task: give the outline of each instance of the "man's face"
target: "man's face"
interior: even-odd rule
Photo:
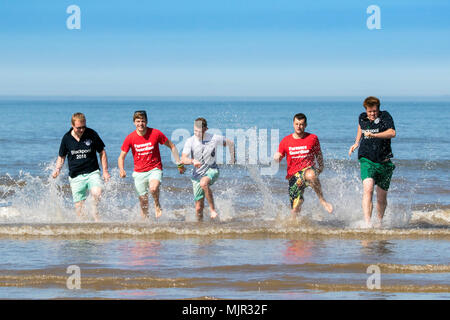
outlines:
[[[307,125],[305,119],[297,120],[299,119],[295,118],[293,124],[294,130],[297,135],[299,135],[303,134]]]
[[[368,118],[370,121],[374,121],[377,117],[378,119],[379,112],[379,108],[376,106],[368,106],[367,108],[366,106],[366,111]]]
[[[147,121],[143,118],[136,118],[134,121],[135,126],[138,131],[144,131],[147,125]]]
[[[72,126],[74,133],[79,137],[81,137],[84,132],[86,128],[86,121],[75,120],[73,125]]]
[[[207,128],[198,127],[194,125],[194,134],[197,138],[202,139],[203,137],[204,131],[205,133]]]

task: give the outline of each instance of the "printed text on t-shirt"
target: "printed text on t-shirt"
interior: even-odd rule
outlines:
[[[146,155],[151,153],[151,150],[155,149],[151,142],[147,142],[149,143],[139,144],[134,144],[135,151],[142,155]],[[148,152],[145,152],[146,151]]]
[[[301,158],[306,157],[306,153],[307,155],[310,151],[311,150],[307,150],[307,146],[299,146],[297,147],[289,147],[289,153],[291,156],[301,154],[298,156],[292,158]],[[302,155],[303,154],[305,155]]]

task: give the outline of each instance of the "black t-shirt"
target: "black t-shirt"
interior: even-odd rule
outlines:
[[[373,121],[369,120],[365,112],[359,116],[359,124],[363,133],[358,153],[358,159],[362,157],[366,158],[376,163],[380,163],[389,158],[393,157],[391,146],[391,139],[369,138],[364,136],[364,131],[368,130],[373,133],[383,132],[391,128],[395,130],[394,122],[390,114],[386,111],[380,111],[378,118]]]
[[[98,134],[93,130],[89,128],[86,128],[79,142],[71,135],[72,127],[63,137],[61,143],[58,156],[65,157],[67,154],[69,170],[69,175],[72,179],[80,174],[90,173],[99,169],[99,167],[96,152],[102,152],[105,146]]]

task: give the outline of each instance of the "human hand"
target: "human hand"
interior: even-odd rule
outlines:
[[[56,168],[52,174],[52,176],[54,179],[58,177],[60,173],[61,168],[60,170],[60,168]]]
[[[348,155],[349,155],[349,158],[353,152],[358,148],[358,144],[356,143],[350,147]]]
[[[194,159],[192,164],[195,166],[193,167],[200,168],[202,164],[200,161]]]
[[[111,176],[110,175],[108,171],[103,171],[103,178],[105,182],[108,182],[109,181]]]
[[[185,169],[184,165],[180,166],[178,166],[178,170],[180,174],[184,174],[185,170],[186,172],[186,167]]]
[[[282,158],[283,160],[283,155],[281,153],[277,152],[276,152],[273,159],[275,162],[281,162]]]

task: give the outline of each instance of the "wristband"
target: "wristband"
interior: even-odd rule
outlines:
[[[177,165],[178,168],[183,168],[184,166],[184,164],[182,163],[178,164]]]

